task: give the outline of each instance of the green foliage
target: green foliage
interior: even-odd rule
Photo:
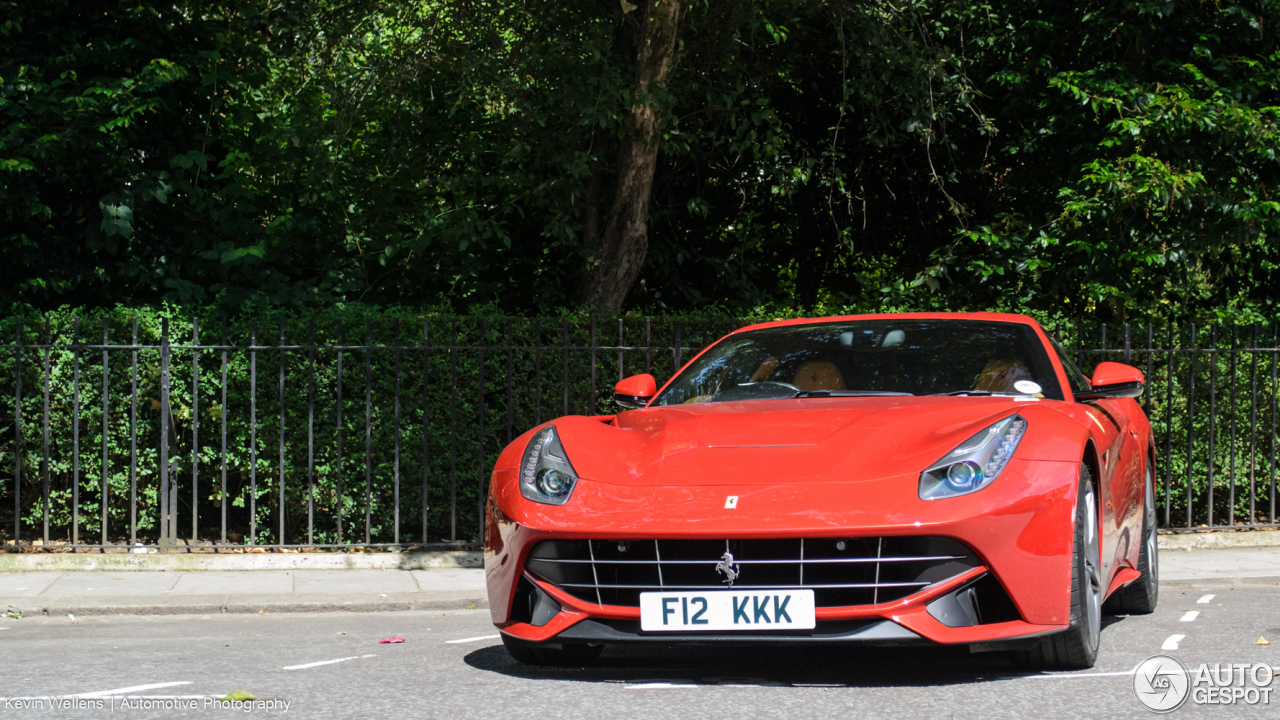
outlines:
[[[936,252],[932,275],[946,275],[951,287],[977,302],[1005,301],[1122,321],[1134,317],[1213,319],[1218,315],[1249,323],[1274,317],[1277,218],[1276,185],[1277,46],[1269,27],[1280,17],[1280,6],[1265,1],[1230,4],[1125,2],[1076,4],[1039,8],[1031,16],[1024,5],[991,4],[988,24],[966,30],[965,55],[976,59],[970,71],[986,101],[980,103],[999,131],[993,138],[962,130],[951,135],[961,152],[957,162],[975,182],[960,196],[972,221],[955,242]]]
[[[1111,322],[1149,318],[1254,321],[1275,318],[1277,43],[1280,7],[1269,0],[1216,4],[1135,0],[1045,6],[990,1],[756,0],[743,3],[685,2],[677,63],[668,84],[639,99],[625,42],[628,5],[604,1],[524,7],[498,2],[343,0],[121,2],[116,0],[9,1],[0,28],[7,54],[0,68],[0,198],[7,263],[0,270],[0,301],[41,307],[216,303],[233,313],[249,302],[299,309],[354,302],[544,313],[572,305],[588,260],[582,241],[611,198],[624,116],[635,101],[649,99],[661,109],[661,153],[653,183],[647,262],[627,306],[661,312],[718,309],[741,314],[761,306],[947,309],[1009,307]]]

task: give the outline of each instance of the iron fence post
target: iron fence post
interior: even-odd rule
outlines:
[[[1166,432],[1165,437],[1166,443],[1164,468],[1165,472],[1164,485],[1165,490],[1164,499],[1164,527],[1171,527],[1171,488],[1173,480],[1172,467],[1172,448],[1173,416],[1172,391],[1175,378],[1174,372],[1175,366],[1175,332],[1173,323],[1167,323],[1167,340],[1168,348],[1166,352],[1167,360],[1165,411]]]
[[[42,505],[43,542],[46,547],[50,543],[49,530],[50,496],[49,440],[50,416],[50,388],[51,384],[50,365],[51,339],[49,318],[45,315],[44,322],[43,374],[43,416],[42,431],[43,451],[41,459]]]
[[[1153,325],[1149,322],[1147,326],[1146,368],[1146,373],[1145,377],[1149,385],[1153,376]],[[1151,405],[1151,392],[1146,392],[1143,397],[1143,408],[1144,412],[1149,414]]]
[[[307,445],[307,503],[308,521],[307,536],[309,545],[314,543],[315,466],[314,461],[314,411],[315,389],[315,318],[313,314],[309,319],[308,328],[308,392]]]
[[[1210,345],[1207,351],[1210,364],[1209,397],[1209,417],[1208,440],[1207,475],[1206,483],[1207,487],[1206,511],[1207,517],[1207,525],[1213,525],[1215,488],[1214,487],[1216,426],[1215,422],[1216,418],[1217,356],[1216,333],[1218,328],[1214,325],[1211,329],[1210,338]]]
[[[589,321],[590,341],[590,384],[587,414],[594,415],[598,412],[597,385],[597,350],[596,319],[593,313]]]
[[[452,337],[449,350],[450,354],[450,470],[450,542],[456,543],[458,539],[457,532],[457,427],[456,423],[457,413],[457,372],[458,324],[456,318],[452,323]]]
[[[506,322],[506,357],[507,361],[506,368],[506,441],[508,445],[513,439],[513,425],[514,421],[513,400],[514,343],[513,326],[512,322],[509,318]]]
[[[423,375],[422,380],[422,497],[421,501],[422,521],[422,539],[423,545],[429,543],[429,512],[430,508],[429,489],[429,478],[430,474],[429,457],[430,422],[429,403],[429,320],[424,317],[422,332],[423,347],[422,364]]]
[[[1190,356],[1188,376],[1187,427],[1187,449],[1186,498],[1186,527],[1191,528],[1193,524],[1193,500],[1194,447],[1195,370],[1197,350],[1196,333],[1196,324],[1190,323]]]
[[[1238,334],[1236,325],[1231,325],[1231,350],[1229,354],[1229,373],[1231,378],[1229,407],[1230,411],[1228,456],[1229,496],[1227,525],[1232,527],[1235,523],[1236,485],[1236,461],[1237,433],[1238,425],[1236,416],[1237,412],[1237,350]]]
[[[138,320],[136,314],[132,317],[131,382],[130,437],[130,545],[136,544],[137,514],[137,397],[138,383],[137,371],[138,343]]]
[[[365,356],[366,402],[365,425],[365,453],[364,457],[365,473],[365,527],[364,542],[368,545],[371,541],[371,496],[372,474],[372,387],[371,355],[373,347],[371,329],[371,320],[366,317]]]
[[[681,321],[677,320],[674,323],[673,363],[673,367],[672,371],[673,375],[678,372],[682,364],[681,332],[682,326]]]
[[[541,368],[541,319],[535,319],[534,326],[535,381],[534,404],[535,425],[541,425],[541,419],[542,377]]]
[[[221,401],[219,414],[221,429],[221,473],[219,491],[220,529],[220,544],[227,545],[227,416],[228,412],[227,401],[228,330],[226,316],[222,315],[221,324]]]
[[[199,525],[199,456],[200,452],[199,435],[199,354],[200,350],[199,331],[199,317],[192,317],[192,336],[193,340],[192,357],[192,409],[191,413],[192,425],[192,449],[191,453],[192,463],[192,529],[191,544],[196,544],[199,537],[198,529]]]
[[[286,379],[285,320],[281,319],[279,325],[279,372],[278,391],[280,407],[279,440],[279,486],[277,498],[278,520],[279,531],[275,542],[282,546],[286,541],[286,449],[285,444],[286,422],[286,398],[285,391]]]
[[[14,538],[15,548],[21,543],[21,488],[22,466],[22,419],[21,404],[22,374],[22,328],[23,322],[22,315],[17,315],[15,321],[15,375],[14,460]]]
[[[485,349],[486,343],[485,322],[482,318],[479,322],[478,373],[478,387],[479,391],[477,417],[478,429],[478,448],[479,466],[477,496],[479,517],[477,537],[483,539],[486,501],[486,471],[487,463],[485,449]]]
[[[256,317],[250,317],[250,348],[249,352],[250,364],[250,473],[249,521],[250,525],[249,544],[256,545],[256,509],[257,443],[256,381],[256,361],[257,353],[256,330]]]
[[[651,318],[645,318],[645,374],[652,374],[652,351],[653,349],[651,335]]]
[[[393,543],[399,545],[400,524],[400,395],[401,355],[401,321],[397,319],[395,325],[395,343],[393,352],[394,362],[393,400],[394,406],[393,417]]]
[[[76,316],[73,322],[73,401],[72,420],[73,442],[72,460],[73,466],[72,489],[72,546],[79,545],[79,539],[80,447],[80,335],[80,318]]]
[[[563,396],[562,415],[569,415],[570,388],[569,361],[570,340],[569,339],[569,322],[567,317],[562,320],[562,364],[563,368],[562,381],[562,392]]]
[[[109,399],[109,327],[108,320],[104,318],[102,322],[103,340],[102,362],[103,368],[102,393],[102,466],[101,489],[101,519],[100,523],[101,543],[104,547],[108,543],[109,523]]]
[[[1270,435],[1270,464],[1269,468],[1270,488],[1270,520],[1273,525],[1277,522],[1276,507],[1277,484],[1276,469],[1277,445],[1277,415],[1280,410],[1280,392],[1277,392],[1277,377],[1280,366],[1280,324],[1275,324],[1273,328],[1271,385],[1272,391],[1272,421]]]
[[[160,428],[160,483],[161,487],[160,506],[160,552],[168,552],[170,540],[169,471],[169,419],[170,415],[169,400],[169,363],[168,318],[161,318],[161,340],[160,409],[161,413]]]
[[[335,516],[336,527],[335,543],[343,544],[342,522],[345,505],[345,499],[343,483],[343,449],[342,445],[344,432],[343,421],[343,392],[342,388],[343,372],[342,359],[343,361],[344,331],[343,322],[339,318],[337,326],[338,345],[335,374],[335,404],[336,408],[335,427],[335,445],[336,459],[335,463],[336,505]]]
[[[1251,327],[1251,364],[1250,393],[1251,397],[1250,406],[1250,466],[1249,471],[1250,497],[1249,518],[1247,524],[1254,525],[1257,521],[1256,508],[1257,424],[1257,389],[1258,349],[1257,345],[1258,327],[1256,323]]]

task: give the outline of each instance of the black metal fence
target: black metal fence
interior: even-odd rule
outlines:
[[[11,377],[11,392],[0,395],[0,411],[13,422],[0,447],[0,503],[12,511],[0,532],[7,546],[120,549],[140,543],[165,549],[403,547],[450,547],[479,541],[488,473],[499,451],[524,429],[561,414],[609,414],[614,379],[650,371],[662,381],[703,346],[743,323],[727,320],[423,317],[401,312],[395,316],[216,320],[212,324],[153,313],[130,317],[10,319],[10,343],[0,346],[0,377]],[[1087,372],[1104,359],[1142,367],[1149,381],[1142,402],[1156,430],[1162,525],[1172,529],[1276,527],[1277,327],[1128,326],[1054,329]]]
[[[1148,382],[1141,404],[1151,420],[1156,440],[1160,514],[1163,527],[1171,530],[1276,528],[1277,524],[1277,371],[1280,360],[1280,326],[1179,326],[1169,323],[1159,333],[1154,325],[1114,327],[1110,340],[1106,323],[1096,328],[1096,348],[1083,328],[1075,336],[1074,352],[1086,370],[1107,359],[1142,367]]]

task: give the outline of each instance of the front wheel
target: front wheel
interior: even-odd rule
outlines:
[[[1075,518],[1070,599],[1070,620],[1068,630],[1041,639],[1036,647],[1026,652],[1024,659],[1032,667],[1058,670],[1091,668],[1095,663],[1100,642],[1103,586],[1097,497],[1091,473],[1087,465],[1081,464]]]
[[[603,646],[574,644],[561,646],[552,646],[520,639],[502,633],[502,641],[509,654],[520,663],[535,666],[585,666],[599,657],[603,650]]]
[[[1128,585],[1119,589],[1107,600],[1106,611],[1118,614],[1149,614],[1156,610],[1158,598],[1158,543],[1157,539],[1154,482],[1152,469],[1148,462],[1146,481],[1142,537],[1137,569],[1141,576]]]

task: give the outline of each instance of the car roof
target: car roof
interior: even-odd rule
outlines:
[[[1039,326],[1038,322],[1031,317],[1021,314],[986,312],[942,312],[940,313],[888,313],[800,318],[759,323],[742,327],[734,331],[735,333],[766,328],[834,322],[841,322],[865,320],[971,320],[1014,323],[1035,326]]]

